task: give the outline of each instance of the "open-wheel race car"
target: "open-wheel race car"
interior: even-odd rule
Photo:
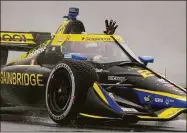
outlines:
[[[114,34],[116,28],[115,23],[106,21],[106,31],[102,34],[86,34],[84,26],[81,21],[76,19],[78,12],[78,8],[70,8],[67,18],[53,36],[51,33],[39,32],[21,32],[1,31],[1,43],[0,47],[1,53],[1,72],[0,76],[1,90],[1,109],[9,107],[25,107],[45,108],[53,121],[60,124],[66,123],[81,117],[93,119],[108,119],[121,120],[125,122],[135,122],[143,120],[162,120],[164,121],[173,119],[182,113],[186,113],[186,90],[179,86],[147,67],[147,63],[153,63],[154,59],[150,56],[146,56],[136,57],[120,36]],[[26,53],[22,54],[19,59],[7,63],[8,51],[25,51]]]

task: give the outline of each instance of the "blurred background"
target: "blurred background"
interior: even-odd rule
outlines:
[[[64,1],[66,2],[59,1],[1,1],[1,30],[10,31],[31,31],[50,32],[54,33],[63,20],[63,16],[67,14],[69,7],[75,6],[80,8],[80,14],[79,18],[83,21],[87,32],[90,33],[102,33],[105,28],[105,19],[112,19],[116,21],[119,26],[116,33],[122,36],[127,44],[134,52],[137,56],[146,55],[150,55],[155,57],[155,63],[147,66],[164,75],[166,72],[166,77],[182,86],[186,87],[186,1],[86,1]],[[10,52],[9,59],[13,58],[17,58],[20,53],[14,52]]]

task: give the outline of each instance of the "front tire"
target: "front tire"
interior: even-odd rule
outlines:
[[[68,123],[72,120],[75,120],[77,116],[80,112],[82,108],[81,108],[84,103],[84,101],[86,97],[87,90],[92,86],[95,81],[98,81],[98,77],[93,66],[89,63],[87,62],[81,61],[63,60],[55,66],[49,76],[46,88],[46,104],[49,115],[51,119],[55,122],[59,124],[64,124]]]

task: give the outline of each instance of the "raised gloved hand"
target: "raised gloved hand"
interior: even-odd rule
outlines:
[[[119,25],[115,25],[116,23],[116,22],[112,20],[111,19],[109,24],[108,20],[105,20],[106,31],[103,32],[108,35],[113,35],[114,34],[116,29],[118,26]]]

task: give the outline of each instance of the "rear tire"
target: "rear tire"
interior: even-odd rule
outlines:
[[[93,84],[96,81],[98,81],[98,77],[93,66],[89,63],[87,62],[81,61],[63,60],[55,66],[49,76],[46,88],[46,104],[49,115],[51,119],[55,122],[59,124],[66,124],[71,122],[71,120],[75,120],[78,114],[81,110],[85,100],[87,91]]]

